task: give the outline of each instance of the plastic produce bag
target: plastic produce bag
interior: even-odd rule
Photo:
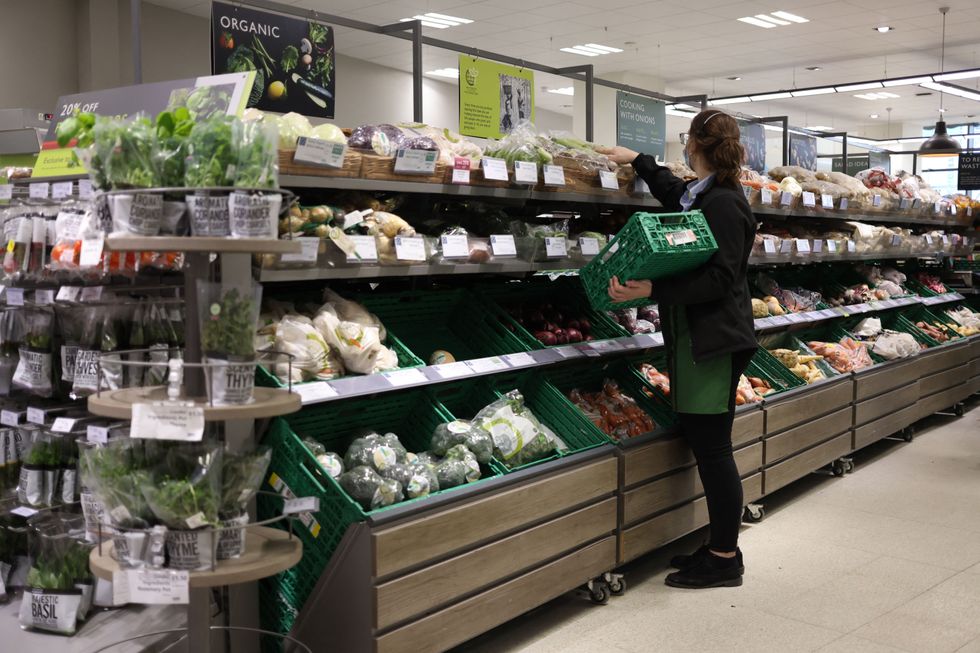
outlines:
[[[237,121],[233,122],[232,137],[238,151],[237,165],[235,169],[235,186],[246,188],[278,188],[278,132],[276,125],[262,121],[244,122]]]
[[[366,466],[357,466],[341,475],[338,481],[346,493],[366,510],[372,510],[392,505],[403,499],[402,486],[397,480],[383,478],[373,468]]]
[[[568,447],[547,427],[541,423],[525,405],[523,396],[518,390],[513,390],[484,408],[476,415],[473,422],[490,434],[494,444],[494,456],[511,469],[548,456],[558,450],[564,450]]]
[[[882,332],[882,326],[880,318],[870,317],[861,320],[857,325],[851,329],[851,333],[857,336],[868,338],[873,338]]]
[[[256,494],[262,482],[271,459],[271,449],[263,448],[256,452],[240,453],[224,452],[222,457],[221,496],[219,511],[220,525],[225,529],[218,532],[217,553],[217,560],[237,558],[244,554],[246,543],[246,530],[244,526],[249,523],[248,504]]]
[[[220,187],[233,186],[236,179],[236,167],[239,161],[238,143],[235,139],[236,118],[215,112],[207,118],[195,123],[187,139],[187,158],[185,172],[185,185],[194,188]]]
[[[326,303],[318,312],[312,321],[329,345],[338,352],[347,370],[364,374],[369,374],[398,368],[398,361],[396,353],[382,344],[385,334],[381,326],[367,325],[362,321],[349,320],[342,317],[344,309],[342,304]],[[354,303],[347,301],[346,306]]]
[[[439,489],[437,477],[433,471],[424,466],[419,466],[402,463],[396,463],[385,470],[381,475],[385,478],[397,481],[403,489],[406,498],[412,499],[426,496]]]
[[[434,453],[444,457],[456,445],[464,445],[476,458],[479,463],[485,465],[490,462],[493,452],[493,441],[488,433],[467,420],[456,420],[438,425],[433,434],[430,445]]]
[[[244,294],[235,288],[223,292],[220,284],[201,281],[198,285],[198,303],[201,320],[201,344],[204,360],[208,365],[205,370],[209,398],[217,405],[247,404],[252,401],[255,371],[255,353],[253,335],[256,331],[262,288],[259,284],[250,281],[250,289]]]
[[[290,354],[294,357],[290,363],[278,360],[274,367],[274,373],[281,379],[286,380],[291,366],[294,374],[293,381],[302,381],[314,379],[330,380],[344,375],[344,367],[336,350],[332,349],[310,318],[298,315],[286,315],[279,322],[275,329],[274,345],[276,350]]]
[[[154,143],[154,133],[152,124],[145,116],[139,115],[132,119],[121,119],[109,117],[99,117],[94,126],[93,131],[95,154],[100,165],[107,189],[154,188],[160,185],[160,175],[153,151]]]
[[[12,385],[35,395],[49,398],[53,393],[54,388],[53,375],[53,351],[52,334],[54,330],[54,312],[48,308],[27,308],[18,312],[21,322],[20,330],[23,339],[19,348],[19,359],[12,380]]]
[[[484,157],[504,159],[509,167],[513,167],[515,161],[533,162],[539,165],[550,164],[554,161],[553,155],[541,145],[538,133],[533,124],[527,121],[522,121],[505,137],[499,141],[491,141],[484,150]]]
[[[886,330],[875,341],[871,351],[876,354],[887,360],[892,360],[917,355],[920,351],[919,344],[911,334]]]
[[[399,462],[405,462],[406,450],[392,433],[385,436],[372,434],[354,440],[349,447],[344,458],[344,465],[348,470],[358,466],[368,466],[379,472],[383,472],[389,467]]]
[[[380,156],[392,156],[401,147],[401,143],[404,137],[404,132],[394,125],[381,123],[377,125],[361,125],[352,130],[351,135],[347,140],[349,147],[361,150],[371,150]]]
[[[307,438],[302,441],[306,447],[314,456],[320,466],[335,480],[344,472],[344,466],[343,459],[336,453],[327,451],[323,444]]]
[[[466,467],[465,478],[466,482],[473,482],[480,479],[481,474],[479,464],[475,455],[463,444],[457,444],[449,449],[446,453],[444,460],[458,460],[463,462]]]

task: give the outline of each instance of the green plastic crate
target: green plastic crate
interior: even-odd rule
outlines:
[[[591,307],[581,291],[581,285],[574,279],[565,278],[553,281],[543,280],[480,287],[479,293],[497,306],[496,314],[506,326],[523,344],[527,351],[546,348],[529,330],[517,322],[509,313],[520,304],[554,305],[589,320],[591,327],[590,335],[596,340],[626,337],[632,335],[606,314]]]
[[[599,391],[605,379],[611,379],[616,381],[621,391],[633,399],[642,410],[654,420],[655,427],[650,433],[662,432],[676,426],[676,418],[667,402],[656,396],[651,396],[644,392],[646,386],[627,360],[619,360],[600,364],[590,362],[569,365],[549,370],[546,374],[547,379],[566,397],[574,388],[591,392]],[[591,422],[582,410],[569,400],[583,418],[596,428],[599,432],[615,441],[614,437],[605,433]],[[639,434],[633,438],[647,434]]]
[[[931,347],[939,346],[946,343],[940,343],[914,324],[921,320],[929,322],[940,321],[923,306],[913,306],[901,311],[893,311],[880,315],[883,328],[909,333],[921,344]],[[960,337],[956,334],[951,334],[951,341],[957,341]]]
[[[481,301],[469,290],[429,290],[409,293],[366,295],[357,298],[388,327],[398,332],[401,341],[420,359],[427,361],[435,350],[449,351],[457,361],[526,351],[525,343],[505,326],[507,316],[492,302]]]
[[[718,248],[705,218],[699,210],[685,213],[657,214],[639,212],[634,214],[623,228],[579,273],[590,302],[598,311],[644,305],[645,299],[614,304],[607,294],[609,280],[616,275],[621,281],[662,278],[697,267],[709,259]]]
[[[660,388],[647,380],[645,376],[640,372],[640,368],[644,363],[648,363],[652,365],[660,372],[669,376],[669,371],[666,353],[662,352],[644,354],[630,361],[630,370],[639,381],[644,392],[650,394],[654,397],[661,403],[673,407],[671,398],[662,392]]]
[[[911,275],[909,273],[905,286],[917,295],[921,297],[934,297],[940,295],[929,288]]]
[[[781,348],[785,349],[796,350],[802,355],[814,355],[814,352],[802,341],[792,333],[788,332],[780,332],[772,334],[760,336],[760,345],[768,351]],[[814,362],[817,367],[824,375],[828,379],[832,378],[840,374],[824,360],[819,360]],[[778,358],[773,355],[771,356],[782,365]]]
[[[517,389],[523,395],[526,407],[545,425],[549,427],[567,446],[566,450],[521,466],[510,468],[495,459],[493,463],[502,474],[515,471],[612,442],[609,438],[581,415],[580,411],[553,385],[537,371],[507,373],[450,384],[443,384],[432,388],[433,395],[458,419],[472,419],[482,409],[512,390]]]
[[[855,336],[848,330],[852,328],[866,316],[856,318],[850,318],[846,320],[839,320],[828,324],[824,324],[814,329],[794,333],[804,345],[813,340],[835,343],[839,343],[844,337],[861,342],[865,342]],[[874,364],[885,363],[885,359],[872,352],[870,346],[866,348]]]
[[[746,376],[758,377],[768,381],[773,388],[775,394],[806,385],[804,381],[791,372],[764,348],[760,347],[750,361],[745,372]]]

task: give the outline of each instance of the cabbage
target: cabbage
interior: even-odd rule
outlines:
[[[279,147],[283,149],[295,149],[297,138],[301,136],[312,136],[313,129],[308,119],[304,116],[294,112],[290,112],[281,117],[279,123]]]
[[[346,143],[346,138],[340,128],[333,124],[329,123],[324,123],[313,128],[311,136],[318,139],[335,143]]]

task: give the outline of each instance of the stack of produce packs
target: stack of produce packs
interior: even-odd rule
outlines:
[[[324,470],[367,512],[476,481],[487,472],[494,473],[490,466],[492,459],[509,469],[534,462],[568,447],[528,409],[520,392],[514,390],[481,409],[472,421],[459,419],[439,425],[432,434],[429,451],[409,452],[395,433],[368,433],[353,440],[343,455],[327,450],[323,444],[310,437],[303,442]]]
[[[655,430],[657,426],[652,417],[642,410],[634,399],[623,392],[616,381],[612,379],[604,379],[600,391],[591,392],[577,387],[568,393],[569,400],[577,406],[595,426],[614,439],[621,440],[649,433]]]

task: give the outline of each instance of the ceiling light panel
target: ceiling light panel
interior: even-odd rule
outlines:
[[[566,48],[560,48],[561,51],[587,56],[597,56],[623,52],[623,50],[618,48],[592,43],[582,45],[580,44]]]
[[[873,93],[855,94],[854,97],[870,101],[888,99],[901,97],[899,95],[894,93],[888,92],[877,92]]]
[[[450,78],[454,79],[458,79],[459,75],[459,71],[458,68],[443,68],[429,71],[425,74],[432,76]]]
[[[882,83],[885,88],[910,85],[916,85],[925,82],[932,82],[932,76],[922,76],[920,77],[913,77],[898,79],[886,80]]]
[[[792,91],[791,94],[794,97],[801,97],[834,93],[837,91],[832,87],[823,87],[825,88],[804,89],[806,90]]]
[[[574,86],[569,86],[567,87],[555,88],[547,89],[548,94],[549,93],[570,96],[574,95]]]
[[[400,19],[400,22],[409,22],[415,20],[420,20],[423,26],[443,29],[473,23],[470,19],[455,17],[437,13],[425,13],[427,14],[416,15],[409,18]]]
[[[800,16],[783,11],[775,11],[768,14],[760,14],[738,18],[737,20],[755,26],[765,28],[771,28],[809,22],[809,20]]]
[[[966,89],[946,84],[936,83],[924,83],[920,86],[933,90],[967,99],[980,101],[980,92],[976,92]]]
[[[560,51],[570,53],[586,56],[592,57],[599,56],[599,54],[591,51],[574,48],[561,48]]]
[[[934,81],[940,82],[943,81],[947,81],[980,77],[980,69],[971,70],[935,75],[932,76]]]
[[[751,101],[756,102],[761,101],[774,100],[788,98],[792,97],[792,94],[789,92],[777,92],[775,93],[763,94],[750,96]]]
[[[793,23],[805,23],[810,21],[805,18],[783,11],[776,11],[771,13],[774,17],[780,18]]]
[[[846,92],[878,88],[882,88],[882,82],[870,82],[866,83],[839,86],[835,87],[838,92]]]
[[[770,22],[778,26],[784,26],[789,25],[792,23],[764,14],[759,14],[754,17],[765,22]]]
[[[754,17],[743,17],[736,20],[752,25],[759,27],[766,28],[773,28],[777,27],[777,25],[760,20]]]
[[[722,98],[715,100],[709,101],[709,105],[714,106],[719,106],[733,104],[751,102],[750,98],[747,96],[741,96],[739,97]]]

